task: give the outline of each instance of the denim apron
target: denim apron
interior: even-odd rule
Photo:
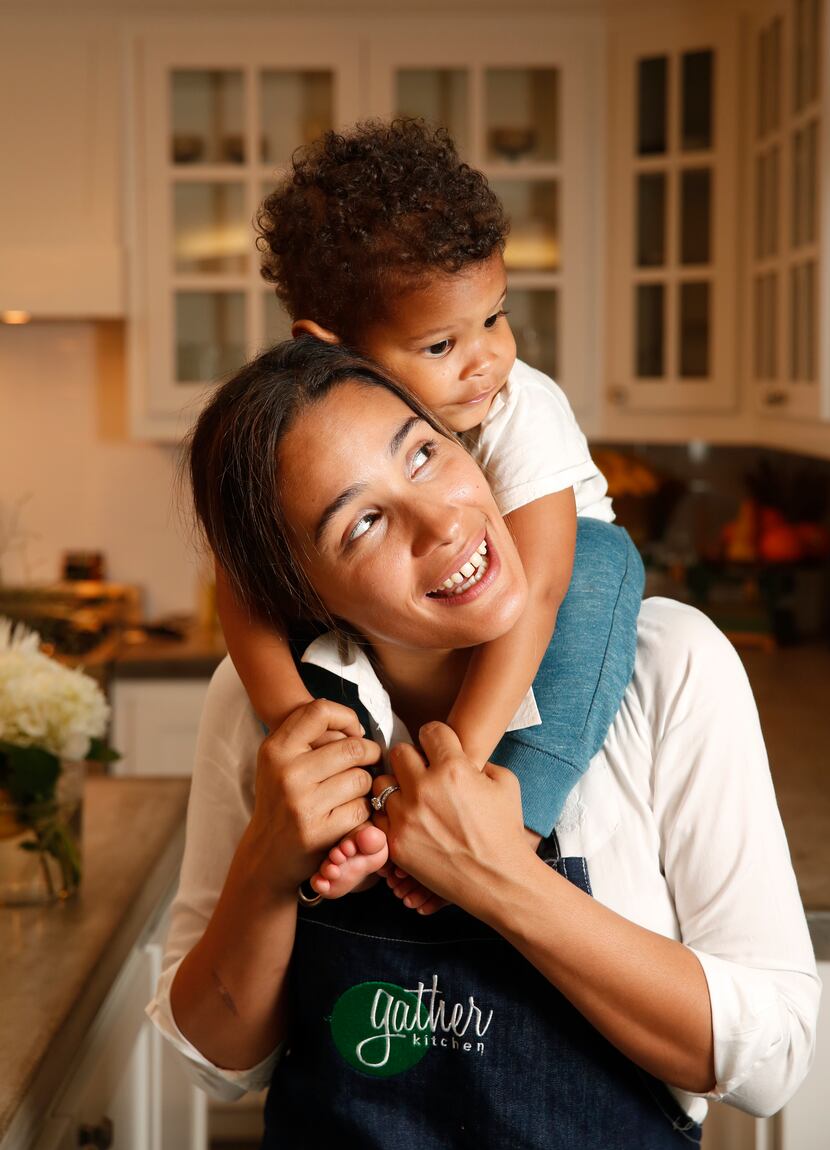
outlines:
[[[274,1072],[265,1108],[264,1150],[315,1150],[333,1143],[340,1150],[615,1150],[653,1150],[701,1143],[701,1126],[690,1119],[664,1084],[642,1071],[599,1034],[541,974],[493,930],[454,906],[426,918],[404,907],[382,881],[368,891],[300,908],[290,977],[291,1037]],[[585,892],[591,894],[585,859],[560,857],[554,833],[538,849],[544,861]]]

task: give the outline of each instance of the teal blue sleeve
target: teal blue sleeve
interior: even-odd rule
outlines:
[[[633,672],[637,638],[637,620],[643,592],[644,574],[641,558],[625,529],[595,519],[578,517],[575,557],[569,590],[560,607],[554,633],[532,687],[543,725],[510,732],[503,737],[493,754],[493,761],[514,771],[520,782],[525,826],[547,837],[561,812],[565,799],[605,741]]]

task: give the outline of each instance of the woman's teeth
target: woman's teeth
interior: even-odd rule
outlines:
[[[461,568],[445,580],[439,588],[428,594],[435,596],[440,596],[448,594],[457,595],[462,593],[480,581],[487,569],[489,564],[486,541],[483,541],[478,548]]]

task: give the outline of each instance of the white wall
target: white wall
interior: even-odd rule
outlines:
[[[197,593],[196,553],[176,507],[173,484],[177,456],[174,448],[132,442],[127,438],[123,327],[120,323],[35,323],[22,327],[0,326],[0,535],[14,505],[27,496],[20,523],[32,536],[0,557],[0,570],[5,583],[54,580],[59,575],[62,550],[75,548],[104,550],[110,579],[138,584],[146,592],[146,609],[150,615],[195,610]]]

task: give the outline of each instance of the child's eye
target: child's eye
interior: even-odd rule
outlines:
[[[434,441],[428,441],[417,448],[412,457],[411,464],[411,474],[415,474],[437,453],[438,447]]]
[[[379,518],[378,513],[366,513],[357,521],[347,537],[347,543],[351,543],[357,540],[369,530],[374,522]]]
[[[506,317],[509,313],[506,309],[501,309],[486,319],[484,326],[489,329],[493,328],[500,317]]]
[[[434,358],[438,358],[446,354],[451,349],[451,342],[448,338],[432,345],[425,349],[427,356]]]

